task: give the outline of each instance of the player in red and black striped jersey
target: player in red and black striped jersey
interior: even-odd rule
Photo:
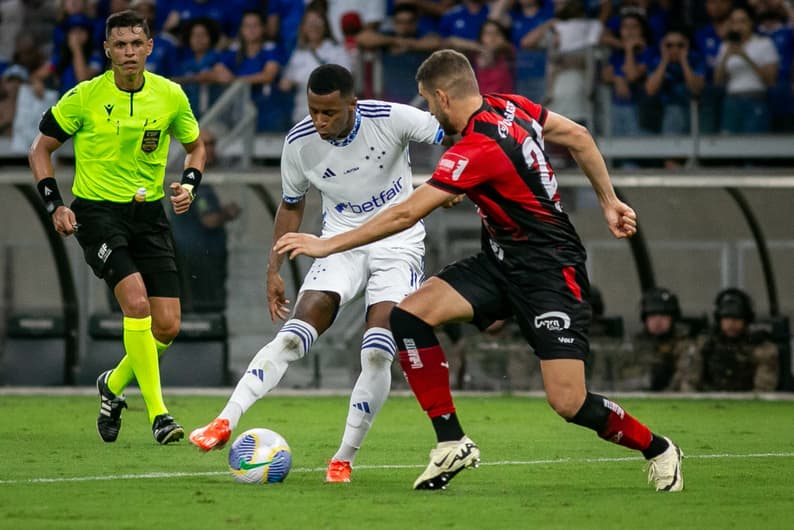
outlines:
[[[462,139],[441,158],[429,182],[433,186],[454,194],[466,194],[478,207],[484,231],[484,249],[510,268],[541,270],[580,263],[585,260],[585,251],[573,226],[562,208],[555,175],[544,152],[543,127],[549,115],[546,109],[519,95],[489,95],[482,98],[482,104],[462,130]]]
[[[480,449],[462,430],[450,392],[448,364],[432,328],[450,321],[469,321],[483,329],[496,320],[513,316],[539,359],[548,403],[565,420],[594,430],[602,438],[642,452],[649,461],[649,477],[660,491],[682,490],[681,450],[668,438],[653,433],[614,402],[587,390],[584,361],[589,350],[588,331],[591,314],[584,248],[560,201],[556,179],[544,150],[545,140],[566,147],[591,183],[601,205],[609,230],[619,240],[636,234],[636,213],[615,195],[604,160],[586,128],[519,95],[481,95],[467,57],[448,49],[433,53],[417,71],[418,89],[447,135],[462,134],[462,139],[442,156],[430,180],[404,202],[387,209],[358,228],[324,240],[305,234],[286,234],[276,243],[275,250],[293,257],[302,254],[319,257],[369,243],[405,229],[440,206],[450,205],[465,193],[477,206],[483,224],[481,253],[449,265],[406,298],[392,311],[390,322],[400,353],[401,364],[415,396],[432,421],[438,439],[427,468],[414,483],[415,489],[442,489],[461,469],[478,465]]]

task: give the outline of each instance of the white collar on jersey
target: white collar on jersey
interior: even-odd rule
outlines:
[[[357,106],[356,108],[355,113],[355,119],[354,124],[349,134],[345,138],[341,139],[328,139],[327,141],[333,145],[338,147],[342,147],[347,145],[355,139],[360,128],[362,116]]]

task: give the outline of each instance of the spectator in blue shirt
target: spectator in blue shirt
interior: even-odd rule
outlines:
[[[219,27],[221,34],[220,42],[225,42],[227,36],[235,34],[236,28],[232,27],[232,21],[234,17],[234,4],[230,5],[223,0],[169,0],[169,6],[170,10],[163,24],[163,30],[170,32],[179,32],[182,27],[192,20],[200,18],[213,20]]]
[[[387,3],[387,12],[392,15],[397,5],[413,5],[418,9],[419,15],[419,19],[417,25],[417,31],[418,35],[437,34],[440,32],[439,27],[441,17],[448,11],[453,8],[458,4],[458,0],[389,0]]]
[[[171,77],[175,75],[178,67],[178,58],[179,42],[175,37],[168,33],[160,32],[154,29],[156,21],[156,5],[155,0],[135,0],[132,4],[133,9],[145,18],[152,34],[153,46],[152,52],[146,62],[146,70],[167,77]]]
[[[770,38],[774,44],[779,56],[778,75],[776,82],[769,90],[769,104],[772,111],[771,116],[771,132],[789,132],[794,131],[794,84],[792,76],[792,63],[794,63],[794,31],[788,10],[780,0],[766,0],[765,7],[758,15],[758,25],[757,30],[759,34]]]
[[[642,122],[639,104],[643,102],[646,95],[644,85],[649,65],[657,52],[649,45],[651,38],[646,19],[637,13],[632,12],[621,17],[620,34],[622,49],[615,49],[610,56],[608,65],[604,68],[603,77],[605,82],[612,85],[612,105],[611,110],[612,134],[616,136],[635,136],[652,132],[652,127]]]
[[[190,102],[194,114],[199,118],[220,95],[220,88],[213,85],[216,81],[216,76],[213,69],[220,59],[220,55],[215,49],[221,32],[215,22],[209,19],[198,18],[190,21],[186,24],[183,34],[183,42],[186,49],[183,58],[178,64],[172,80],[181,84]]]
[[[291,95],[281,91],[278,86],[280,72],[285,62],[283,56],[276,43],[267,39],[264,14],[257,12],[247,12],[243,16],[237,40],[228,51],[224,52],[219,63],[214,68],[215,78],[219,83],[228,84],[238,79],[251,85],[251,97],[258,109],[258,117],[257,130],[275,132],[286,131],[290,125],[292,104]]]
[[[302,1],[286,0],[268,0],[267,21],[268,35],[276,41],[285,55],[285,57],[289,57],[297,45],[300,24],[307,6]],[[313,5],[318,2],[312,2]]]
[[[54,46],[51,62],[51,73],[55,74],[59,82],[58,88],[61,95],[82,81],[92,78],[104,69],[105,61],[94,41],[94,34],[95,24],[92,18],[82,15],[70,15],[60,27],[64,33],[64,38],[61,46]]]
[[[539,27],[554,16],[553,0],[518,0],[514,9],[510,12],[511,26],[511,40],[517,51],[515,62],[515,86],[516,92],[527,97],[531,100],[541,102],[545,94],[546,50],[537,46],[526,38],[531,31]]]
[[[606,22],[612,12],[612,0],[577,0],[582,6],[586,17],[599,20],[602,24]]]
[[[645,84],[645,90],[650,97],[658,97],[662,105],[662,119],[661,130],[662,134],[680,135],[690,133],[690,101],[700,95],[705,83],[705,65],[699,53],[691,48],[688,33],[684,28],[671,27],[664,36],[660,44],[660,54],[653,59],[649,66],[649,74]],[[679,166],[679,161],[667,160],[664,167],[674,169]]]
[[[414,76],[420,64],[428,57],[431,52],[440,47],[442,39],[434,32],[423,34],[419,28],[419,9],[411,3],[399,3],[392,13],[392,30],[379,30],[365,29],[357,37],[358,45],[365,49],[376,49],[381,51],[383,93],[378,96],[384,99],[408,104],[418,95]]]
[[[92,13],[86,0],[64,0],[60,4],[60,8],[57,17],[57,23],[53,29],[52,38],[53,50],[60,48],[67,45],[67,33],[71,27],[80,26],[86,28],[90,34],[95,46],[100,47],[104,39],[104,33],[105,25],[104,20],[98,20]]]
[[[489,12],[489,8],[484,0],[462,0],[461,4],[447,11],[441,18],[439,25],[439,33],[443,38],[452,37],[456,37],[473,41],[478,41],[481,27],[488,18]]]
[[[609,17],[605,24],[605,29],[601,42],[607,46],[621,48],[619,35],[620,29],[620,23],[622,16],[631,13],[635,13],[645,17],[648,23],[652,38],[652,41],[648,44],[656,47],[665,33],[669,22],[668,12],[660,6],[652,3],[650,0],[621,0],[616,15]]]
[[[105,40],[105,25],[104,21],[112,14],[131,9],[133,8],[131,0],[93,0],[93,9],[89,10],[91,15],[95,18],[94,39],[97,46],[102,46]]]
[[[733,0],[705,0],[705,9],[709,22],[695,31],[694,43],[705,63],[706,69],[706,83],[699,101],[699,124],[701,133],[712,134],[720,130],[720,117],[722,97],[722,88],[714,84],[713,77],[717,58],[723,37],[727,30],[727,23],[733,4]]]
[[[174,28],[170,31],[166,30],[164,26],[166,21],[172,10],[171,7],[175,0],[156,0],[157,8],[154,26],[149,27],[151,31],[172,33],[170,34],[175,35],[177,34],[172,32],[176,29]]]
[[[244,14],[248,12],[258,12],[267,17],[271,4],[275,4],[274,0],[231,0],[225,3],[225,9],[226,11],[224,20],[225,24],[224,31],[229,38],[233,39],[237,37],[238,33]],[[303,2],[296,2],[295,3],[300,4]],[[275,33],[272,36],[274,39]]]

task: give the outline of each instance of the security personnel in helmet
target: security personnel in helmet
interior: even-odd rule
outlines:
[[[632,350],[623,364],[622,369],[618,375],[619,386],[624,390],[681,391],[694,391],[700,374],[690,372],[692,365],[697,366],[698,348],[694,340],[690,339],[688,327],[680,321],[681,313],[677,296],[667,288],[655,287],[644,292],[641,301],[641,318],[644,329],[634,337]]]
[[[726,391],[775,391],[778,385],[779,367],[779,353],[776,345],[764,333],[751,333],[750,326],[754,319],[752,301],[748,294],[738,288],[728,288],[719,292],[714,303],[714,326],[712,332],[701,348],[702,360],[702,380],[700,385],[703,390]]]

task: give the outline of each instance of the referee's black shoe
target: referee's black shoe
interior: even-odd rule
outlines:
[[[157,442],[163,445],[181,440],[184,435],[184,429],[168,414],[161,414],[156,416],[152,425],[153,436]]]
[[[97,382],[97,387],[100,398],[100,409],[96,424],[98,433],[104,442],[115,442],[118,436],[121,426],[121,414],[123,409],[128,407],[124,395],[117,396],[110,391],[107,385],[107,380],[112,371],[111,369],[99,375]]]

